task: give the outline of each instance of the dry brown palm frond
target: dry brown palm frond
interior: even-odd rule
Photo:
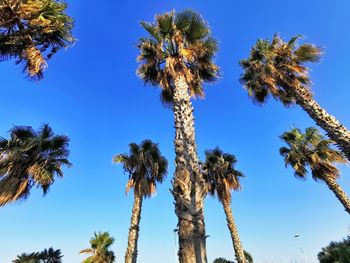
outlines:
[[[134,181],[135,180],[132,179],[128,180],[128,181],[126,185],[126,194],[129,194],[127,193],[131,190],[130,189],[134,187]]]
[[[25,48],[25,53],[23,55],[24,57],[27,62],[27,68],[28,74],[32,77],[33,77],[40,74],[40,72],[44,70],[47,66],[47,64],[43,56],[39,50],[34,46],[31,46],[26,49]]]
[[[43,8],[45,4],[45,1],[40,0],[32,1],[34,0],[30,0],[25,3],[21,3],[20,6],[19,10],[19,14],[22,19],[28,19],[32,18],[33,14],[39,13]]]
[[[150,183],[149,186],[149,194],[152,195],[156,193],[156,187],[155,183]]]
[[[4,206],[8,203],[15,201],[28,194],[28,191],[29,181],[27,180],[22,181],[15,177],[9,177],[2,179],[0,182],[0,206]]]
[[[38,164],[35,164],[30,167],[29,166],[28,172],[32,175],[35,182],[39,182],[42,185],[50,185],[52,182],[52,174],[48,173],[48,171]]]

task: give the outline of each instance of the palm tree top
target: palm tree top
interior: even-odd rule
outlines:
[[[339,171],[334,164],[339,163],[346,163],[348,162],[343,153],[333,147],[335,142],[326,138],[320,134],[317,128],[311,127],[305,129],[305,134],[299,128],[294,128],[284,133],[279,137],[288,145],[280,148],[280,153],[284,158],[286,166],[291,165],[295,172],[295,176],[301,178],[305,178],[308,172],[306,167],[309,166],[314,180],[322,180],[326,176],[330,176],[336,179],[339,175]]]
[[[250,97],[258,104],[263,104],[270,95],[277,100],[281,101],[286,106],[296,103],[290,88],[296,85],[302,86],[311,97],[310,87],[311,81],[309,75],[309,70],[304,64],[308,62],[318,62],[323,54],[322,48],[306,43],[298,45],[298,41],[301,37],[300,35],[293,37],[286,43],[278,34],[275,34],[272,40],[264,39],[258,39],[256,44],[252,47],[249,58],[239,61],[243,71],[240,80],[243,85],[247,90]]]
[[[111,245],[113,245],[114,241],[115,241],[113,237],[110,236],[109,232],[103,232],[99,231],[101,232],[95,232],[93,237],[90,240],[90,248],[84,249],[79,252],[81,254],[92,254],[90,257],[83,261],[83,262],[90,263],[94,262],[99,263],[111,263],[115,261],[115,257],[114,252],[109,250]]]
[[[68,5],[61,0],[2,0],[0,4],[0,60],[15,58],[18,63],[24,63],[24,69],[31,78],[39,79],[43,77],[43,72],[47,65],[46,60],[51,58],[59,49],[69,47],[75,40],[72,35],[73,19],[64,13]]]
[[[240,178],[244,176],[242,172],[236,170],[235,166],[237,162],[236,157],[232,154],[224,153],[220,148],[216,147],[215,149],[211,150],[207,150],[205,153],[206,159],[203,165],[204,177],[208,185],[209,192],[212,196],[216,194],[221,202],[231,202],[231,190],[237,191],[241,190]]]
[[[10,130],[10,139],[0,138],[0,206],[19,199],[24,199],[28,197],[31,187],[35,185],[42,188],[44,194],[46,194],[49,188],[55,180],[55,176],[63,177],[62,165],[66,165],[70,168],[71,164],[68,159],[69,153],[68,147],[69,141],[69,137],[62,135],[55,135],[48,124],[44,124],[38,131],[34,131],[33,128],[26,126],[16,126]]]
[[[211,33],[208,25],[198,13],[192,10],[188,9],[175,14],[175,10],[160,15],[156,15],[153,23],[141,22],[141,26],[149,33],[148,37],[140,39],[138,46],[140,53],[137,59],[141,64],[137,71],[138,76],[147,83],[149,83],[154,86],[160,86],[163,90],[161,96],[163,102],[171,102],[174,77],[182,74],[186,79],[190,87],[190,95],[195,96],[204,97],[202,82],[214,82],[218,77],[219,68],[214,62],[214,56],[218,49],[217,41],[211,37]]]
[[[155,186],[156,182],[161,183],[164,179],[167,173],[168,162],[164,156],[162,156],[157,144],[152,142],[151,140],[143,140],[140,145],[133,143],[129,144],[129,154],[126,153],[117,155],[112,159],[116,163],[122,163],[124,169],[129,175],[129,180],[127,184],[126,191],[127,192],[132,188],[134,188],[134,193],[141,194],[142,196],[149,197],[155,192]]]

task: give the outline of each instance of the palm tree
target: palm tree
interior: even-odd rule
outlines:
[[[15,126],[10,132],[10,139],[0,138],[0,207],[12,202],[25,199],[29,196],[31,188],[34,186],[41,187],[45,195],[48,192],[49,188],[54,182],[56,176],[63,177],[62,165],[70,167],[71,163],[67,159],[69,155],[68,146],[69,138],[61,135],[55,135],[49,126],[45,123],[39,131],[35,131],[30,127]]]
[[[194,262],[207,262],[206,251],[206,239],[203,206],[203,201],[206,194],[205,184],[200,171],[195,140],[194,119],[191,97],[204,97],[202,82],[214,82],[218,76],[218,68],[214,63],[214,56],[217,50],[217,42],[211,37],[208,25],[199,14],[191,10],[186,10],[177,14],[173,11],[160,15],[156,15],[154,23],[141,22],[142,27],[149,33],[148,37],[141,39],[138,46],[140,53],[138,60],[141,64],[136,72],[144,82],[161,88],[161,99],[164,104],[172,107],[175,125],[175,151],[176,155],[172,194],[175,200],[175,212],[178,217],[179,237],[179,258],[181,263]]]
[[[287,145],[287,147],[280,147],[280,153],[284,158],[285,164],[293,167],[295,176],[304,179],[308,173],[307,167],[310,168],[312,176],[315,181],[321,180],[325,182],[329,188],[335,195],[342,204],[347,212],[350,213],[350,201],[346,194],[337,183],[336,180],[339,176],[339,171],[335,165],[337,163],[347,163],[347,160],[343,153],[337,150],[332,148],[333,141],[327,139],[322,136],[316,128],[310,127],[305,130],[303,134],[300,129],[294,128],[289,131],[282,134],[281,138]]]
[[[236,191],[241,189],[239,179],[244,176],[241,172],[235,169],[235,167],[237,160],[235,156],[231,154],[225,153],[217,147],[213,150],[207,150],[205,153],[206,159],[203,166],[204,177],[207,183],[210,194],[214,196],[216,194],[220,202],[222,203],[226,217],[227,223],[230,233],[236,257],[238,263],[246,263],[243,247],[240,241],[238,232],[231,209],[231,189]]]
[[[85,263],[111,263],[115,262],[115,257],[114,252],[109,250],[111,245],[114,243],[114,238],[110,236],[111,235],[107,232],[97,232],[99,233],[94,232],[94,237],[91,238],[90,243],[91,247],[80,251],[81,255],[82,253],[93,254],[82,262]]]
[[[333,263],[338,262],[340,263],[345,262],[343,263],[349,262],[350,256],[350,235],[346,238],[339,242],[331,242],[327,247],[323,248],[322,248],[321,252],[318,253],[318,258],[320,263]]]
[[[241,81],[247,90],[252,99],[259,104],[263,104],[270,95],[277,100],[281,102],[286,106],[297,104],[303,108],[307,113],[321,128],[325,130],[328,136],[334,141],[347,157],[350,161],[350,131],[329,114],[315,101],[310,88],[311,81],[309,75],[309,70],[304,63],[320,61],[322,53],[322,49],[312,44],[307,44],[297,45],[297,41],[301,36],[293,37],[290,41],[285,42],[276,34],[271,42],[259,39],[252,49],[249,58],[241,61],[240,63],[244,71],[241,77]]]
[[[137,245],[139,234],[139,225],[141,217],[142,202],[144,198],[150,197],[155,191],[157,182],[161,183],[164,179],[167,173],[167,160],[161,154],[158,145],[149,140],[144,140],[140,145],[133,143],[129,144],[130,150],[130,154],[119,154],[114,157],[114,162],[123,164],[125,172],[129,173],[129,180],[126,187],[126,193],[132,188],[134,189],[134,203],[132,211],[131,221],[129,230],[128,243],[125,259],[125,263],[136,263],[137,259]]]
[[[16,263],[40,263],[39,258],[39,253],[35,252],[28,254],[27,253],[23,253],[20,255],[18,255],[16,259],[11,262]]]
[[[46,60],[51,58],[59,49],[67,47],[74,42],[71,31],[73,26],[73,19],[64,13],[67,7],[66,3],[58,0],[2,0],[0,4],[0,60],[15,58],[17,63],[24,63],[24,68],[28,75],[33,78],[42,78],[44,69],[48,66]]]
[[[247,251],[245,249],[244,252],[245,258],[247,263],[254,263],[252,255]]]
[[[220,257],[221,258],[217,258],[212,262],[215,263],[235,263],[232,261],[230,261],[224,258]]]
[[[41,261],[39,262],[44,263],[62,263],[62,258],[63,256],[60,249],[58,249],[56,250],[51,247],[49,249],[45,249],[41,252],[39,253],[39,257]]]

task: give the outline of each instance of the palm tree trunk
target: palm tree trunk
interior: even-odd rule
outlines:
[[[139,234],[139,225],[141,217],[142,203],[143,200],[141,195],[135,194],[134,195],[134,202],[132,211],[131,222],[129,230],[128,240],[128,244],[125,257],[125,263],[136,263],[137,261],[137,245]]]
[[[226,217],[227,223],[228,228],[229,228],[233,245],[236,257],[238,263],[246,263],[246,260],[244,255],[244,251],[241,243],[239,237],[238,231],[234,221],[234,217],[233,216],[231,207],[229,202],[223,202],[223,206]]]
[[[204,219],[204,199],[206,195],[206,186],[199,168],[199,162],[196,149],[195,138],[193,108],[190,99],[188,85],[183,75],[179,74],[174,81],[174,96],[173,107],[175,127],[175,141],[174,139],[176,157],[175,162],[176,167],[174,175],[172,193],[175,200],[175,212],[178,217],[179,250],[178,254],[180,263],[207,263],[206,248],[206,239]]]
[[[350,131],[343,125],[333,116],[327,113],[314,99],[311,93],[307,90],[300,86],[294,87],[294,94],[293,94],[296,99],[297,104],[299,104],[308,114],[316,123],[319,126],[326,131],[327,135],[334,141],[350,161]]]
[[[347,212],[350,214],[350,201],[346,194],[341,187],[337,184],[336,180],[327,176],[325,176],[324,180],[329,188],[335,195],[342,204]]]

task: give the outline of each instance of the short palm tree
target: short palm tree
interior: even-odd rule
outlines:
[[[39,262],[44,263],[62,263],[62,258],[63,256],[61,250],[59,249],[56,250],[51,247],[49,249],[45,249],[41,252],[39,253],[39,257],[41,261]]]
[[[0,60],[4,60],[12,58],[16,58],[16,63],[24,63],[24,68],[28,75],[33,78],[42,78],[44,69],[48,66],[46,60],[51,58],[59,49],[67,47],[74,42],[71,31],[73,26],[73,19],[64,13],[67,7],[66,3],[58,0],[2,0],[0,3]]]
[[[348,237],[338,242],[332,242],[327,246],[323,248],[322,248],[321,252],[318,253],[318,259],[320,263],[345,263],[349,262],[350,256],[350,236],[348,236]]]
[[[270,95],[277,100],[288,106],[296,103],[304,109],[308,114],[327,134],[338,146],[350,161],[350,131],[329,114],[315,101],[310,88],[311,81],[309,75],[309,69],[304,65],[309,62],[317,62],[321,58],[322,52],[321,48],[311,44],[307,44],[297,45],[298,36],[294,37],[289,41],[285,42],[276,34],[272,41],[264,40],[259,39],[252,49],[249,58],[241,61],[240,63],[244,71],[241,77],[241,81],[254,101],[262,105]]]
[[[28,253],[23,253],[20,255],[18,255],[16,259],[11,262],[16,263],[40,263],[39,258],[39,253],[33,252],[34,253],[26,254]]]
[[[236,170],[235,167],[237,160],[233,154],[224,153],[219,147],[214,149],[205,151],[206,159],[203,166],[203,170],[210,194],[214,196],[216,194],[220,202],[222,203],[226,217],[227,223],[230,233],[236,257],[238,263],[246,263],[243,247],[240,241],[238,232],[231,209],[231,190],[241,190],[240,179],[243,175],[240,171]]]
[[[156,183],[161,183],[164,179],[167,173],[167,160],[161,154],[158,145],[149,140],[144,140],[140,145],[133,143],[129,144],[130,150],[130,154],[119,154],[114,157],[114,162],[123,164],[123,168],[129,175],[129,180],[126,187],[126,193],[132,188],[134,189],[134,203],[132,211],[131,222],[129,230],[128,243],[125,259],[125,263],[136,263],[137,259],[137,246],[139,234],[139,226],[141,215],[142,203],[143,199],[151,196],[155,191],[156,187]]]
[[[333,141],[327,139],[322,136],[316,128],[310,127],[305,130],[303,134],[300,129],[294,128],[289,131],[282,134],[281,138],[287,145],[287,147],[280,147],[280,153],[284,158],[286,166],[289,165],[294,169],[296,178],[297,177],[305,179],[308,173],[307,167],[310,168],[312,176],[315,181],[321,180],[325,182],[329,188],[336,196],[342,204],[347,212],[350,213],[350,201],[346,194],[337,183],[336,180],[339,176],[339,171],[335,165],[337,163],[347,163],[347,160],[343,153],[333,148],[332,147]]]
[[[72,165],[67,159],[69,155],[68,146],[69,139],[65,136],[59,135],[55,135],[49,126],[46,123],[39,131],[35,131],[30,127],[15,127],[11,130],[9,139],[0,138],[0,206],[19,200],[25,199],[29,196],[31,188],[34,186],[41,187],[45,195],[54,181],[56,176],[63,177],[62,165],[70,166]]]
[[[110,236],[111,235],[107,232],[99,232],[97,233],[95,232],[93,237],[91,238],[90,243],[91,247],[80,251],[81,254],[91,254],[91,256],[84,260],[82,263],[111,263],[115,262],[115,256],[113,251],[110,251],[110,247],[114,242],[114,238]]]
[[[141,22],[142,27],[149,33],[148,37],[140,39],[138,47],[140,51],[138,59],[141,64],[136,72],[144,82],[161,88],[161,99],[163,103],[172,107],[175,123],[175,141],[174,139],[176,157],[175,162],[175,169],[172,192],[175,200],[175,212],[178,217],[179,235],[179,258],[181,263],[196,262],[207,262],[206,251],[206,239],[203,206],[203,201],[206,194],[205,183],[200,172],[195,137],[193,108],[190,97],[204,97],[202,82],[214,82],[218,77],[218,68],[214,62],[214,56],[217,50],[217,42],[213,39],[208,25],[199,14],[191,10],[186,10],[179,13],[171,12],[155,16],[154,23]]]

